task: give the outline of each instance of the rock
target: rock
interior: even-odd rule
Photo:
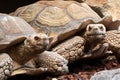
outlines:
[[[90,80],[120,80],[120,68],[116,69],[110,70],[106,70],[98,72],[91,77]]]

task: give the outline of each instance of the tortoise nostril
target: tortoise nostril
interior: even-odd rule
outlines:
[[[49,45],[49,40],[45,40],[45,45]]]
[[[98,30],[98,28],[93,28],[93,30]]]
[[[101,28],[99,29],[103,31],[104,29],[102,26],[98,27]]]

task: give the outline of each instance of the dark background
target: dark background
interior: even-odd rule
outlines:
[[[37,1],[40,1],[38,0],[0,0],[0,13],[9,13],[15,11],[18,7],[26,5],[33,3]]]

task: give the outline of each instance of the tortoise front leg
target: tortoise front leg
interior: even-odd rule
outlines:
[[[92,51],[93,57],[98,57],[96,56],[100,57],[105,55],[108,50],[109,46],[109,44],[108,43],[104,43],[96,50]]]
[[[11,74],[13,70],[13,62],[9,55],[6,53],[1,53],[0,56],[0,80],[5,80],[9,77],[10,77]]]
[[[67,62],[70,63],[71,63],[80,59],[81,59],[84,54],[83,53],[85,41],[84,38],[83,38],[79,36],[76,36],[72,37],[72,38],[65,41],[60,44],[54,48],[53,47],[52,51],[56,52],[62,56],[69,61]]]
[[[22,68],[21,68],[14,70],[12,74],[13,76],[19,74],[26,74],[35,75],[45,73],[45,72],[54,74],[58,74],[59,75],[64,74],[69,72],[67,64],[68,64],[68,61],[60,55],[58,54],[56,53],[58,52],[46,51],[42,52],[44,53],[38,54],[37,55],[33,60],[35,62],[32,62],[33,65],[37,64],[36,65],[35,67],[30,67],[29,64],[26,65]]]
[[[104,43],[102,44],[100,46],[100,44],[95,47],[91,50],[88,51],[87,54],[84,55],[84,57],[89,57],[94,58],[101,57],[105,55],[106,55],[108,54],[104,54],[108,51],[109,44],[108,43]]]

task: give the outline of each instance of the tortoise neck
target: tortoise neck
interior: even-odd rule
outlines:
[[[30,46],[26,45],[24,44],[26,43],[22,43],[18,45],[17,45],[13,48],[9,50],[10,55],[14,61],[15,61],[19,64],[23,64],[27,62],[35,56],[35,54],[37,54],[42,52],[45,50],[39,49],[40,50],[35,50],[32,46],[28,45]]]

